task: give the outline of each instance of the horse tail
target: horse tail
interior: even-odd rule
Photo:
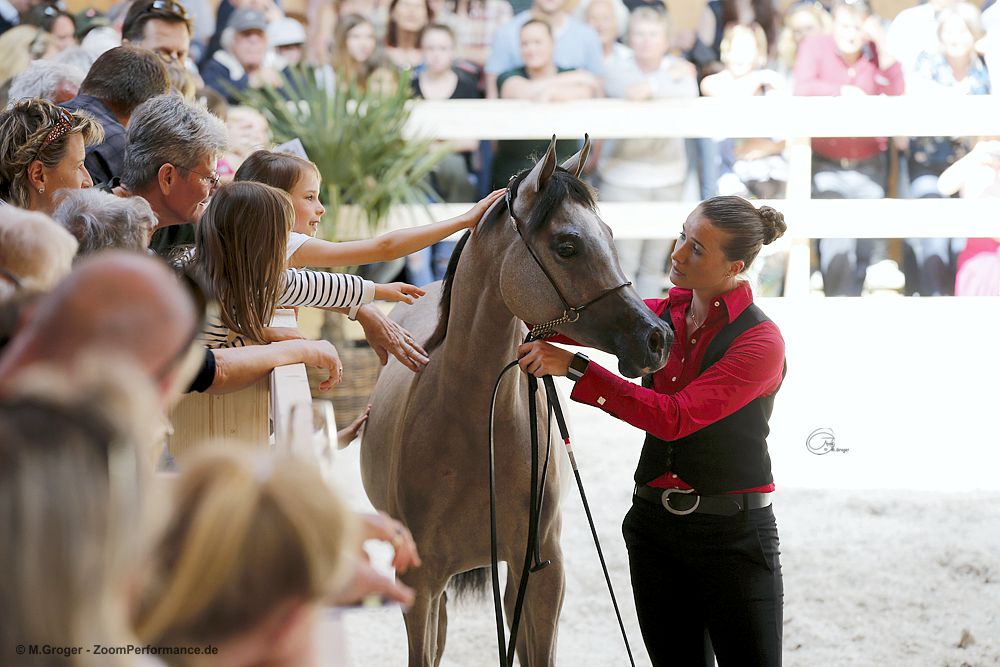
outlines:
[[[465,246],[472,232],[467,231],[458,242],[450,258],[443,282],[439,305],[439,320],[436,328],[424,345],[426,351],[431,352],[442,343],[446,335],[450,314],[451,296],[454,279],[460,257]]]
[[[476,599],[481,599],[485,596],[489,579],[489,569],[485,567],[481,567],[454,575],[449,582],[449,588],[454,592],[457,599],[469,597]]]

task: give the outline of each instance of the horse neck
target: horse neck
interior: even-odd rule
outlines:
[[[459,261],[452,288],[448,333],[442,344],[442,355],[467,364],[473,359],[478,365],[491,367],[497,363],[505,364],[513,359],[514,351],[524,334],[521,322],[509,309],[503,300],[500,289],[500,270],[505,251],[511,241],[506,229],[479,230],[467,243]]]

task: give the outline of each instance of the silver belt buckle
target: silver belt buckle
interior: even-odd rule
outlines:
[[[685,490],[673,488],[664,489],[661,499],[661,502],[665,509],[672,514],[679,516],[687,515],[696,511],[700,503],[700,496],[696,496],[695,504],[689,509],[685,510],[677,510],[671,507],[669,500],[670,495],[674,493],[686,494],[690,494],[694,493],[694,489]]]

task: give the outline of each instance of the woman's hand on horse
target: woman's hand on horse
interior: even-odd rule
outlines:
[[[367,341],[378,356],[382,365],[386,364],[390,353],[395,357],[405,366],[418,373],[429,360],[427,353],[416,341],[411,333],[394,321],[389,319],[377,308],[370,306],[364,306],[358,311],[357,320],[363,327]]]
[[[464,227],[474,230],[476,226],[492,205],[503,196],[506,191],[506,187],[492,192],[482,199],[468,211],[459,217]]]
[[[391,543],[395,553],[392,565],[398,573],[404,573],[412,567],[419,567],[421,562],[416,545],[409,530],[400,522],[383,512],[376,514],[361,514],[363,530],[363,539],[375,539]]]
[[[425,291],[420,288],[413,285],[401,282],[396,282],[385,284],[375,284],[375,298],[381,300],[413,304],[415,300],[425,295]]]
[[[565,376],[574,355],[572,352],[543,341],[534,341],[520,345],[517,352],[519,366],[524,372],[539,377],[543,377],[547,375],[558,376]]]

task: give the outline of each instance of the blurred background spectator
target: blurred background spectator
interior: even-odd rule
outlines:
[[[456,40],[455,50],[457,58],[470,63],[480,70],[485,67],[496,32],[500,26],[510,21],[513,16],[512,5],[506,0],[444,0],[440,14],[435,16],[435,22],[450,27]]]
[[[944,99],[956,95],[983,95],[991,93],[989,75],[976,50],[976,44],[983,34],[979,11],[972,5],[960,1],[937,12],[935,24],[937,47],[926,46],[916,57],[907,76],[907,94]],[[904,240],[903,269],[905,277],[905,295],[937,296],[951,294],[955,283],[955,248],[952,238],[912,238]],[[971,138],[951,137],[914,137],[909,139],[906,158],[909,198],[937,198],[943,196],[938,186],[938,179],[943,171],[969,152],[972,144]]]
[[[658,99],[697,97],[698,90],[694,67],[682,59],[668,55],[670,28],[666,15],[644,6],[633,11],[628,28],[628,42],[632,53],[608,63],[604,79],[604,91],[608,97],[629,99],[635,101]],[[601,148],[596,177],[602,201],[616,202],[637,201],[680,201],[684,196],[689,170],[684,139],[676,138],[622,139],[606,142]],[[621,267],[642,298],[659,298],[663,288],[664,270],[673,242],[667,238],[651,239],[616,239]]]
[[[276,87],[281,85],[280,77],[268,61],[267,18],[263,13],[251,10],[238,10],[231,15],[229,22],[221,37],[221,49],[215,52],[211,59],[202,65],[201,74],[206,86],[223,95],[231,105],[239,103],[239,94],[248,88],[258,88],[266,86]]]
[[[385,37],[385,54],[393,64],[402,69],[414,68],[421,64],[422,58],[419,42],[420,32],[434,20],[434,13],[429,0],[392,0],[389,6],[389,14]]]
[[[530,9],[520,12],[496,31],[490,55],[485,67],[487,96],[491,98],[500,97],[498,78],[503,74],[524,65],[522,29],[529,20],[541,21],[548,26],[554,45],[551,58],[555,66],[565,71],[582,69],[599,76],[603,66],[603,52],[600,39],[592,28],[568,13],[568,0],[534,0]]]
[[[783,23],[783,27],[779,36],[776,50],[777,64],[778,71],[787,77],[791,78],[799,46],[806,38],[819,34],[828,34],[831,30],[832,20],[828,11],[816,2],[797,2],[785,11]]]
[[[189,55],[193,28],[191,20],[184,5],[178,0],[136,0],[129,8],[123,20],[122,31],[122,43],[150,50],[158,54],[166,61],[175,60],[187,64]]]
[[[625,58],[629,52],[629,48],[619,41],[622,37],[628,24],[629,14],[624,6],[614,0],[590,0],[586,5],[583,20],[595,30],[601,43],[605,66],[612,60]]]
[[[43,3],[31,7],[23,16],[22,24],[40,27],[52,36],[56,51],[60,52],[77,44],[75,18],[55,3]]]
[[[777,34],[781,19],[774,0],[710,0],[703,11],[697,29],[695,45],[691,52],[691,59],[699,66],[701,77],[721,69],[721,46],[726,26],[734,23],[742,25],[758,24],[764,31],[766,37],[768,60],[773,55],[777,42]]]
[[[803,41],[798,52],[794,73],[794,92],[798,95],[900,95],[904,89],[902,69],[885,48],[885,32],[879,17],[873,14],[866,0],[836,0],[832,12],[833,26],[832,35],[815,35]],[[888,159],[886,138],[824,138],[812,140],[812,196],[819,199],[844,198],[879,199],[887,196]],[[869,264],[884,258],[886,242],[869,239],[827,239],[818,239],[817,248],[825,295],[857,296],[861,294]]]
[[[721,45],[722,71],[704,78],[701,83],[701,92],[708,97],[740,98],[788,92],[788,86],[785,78],[773,70],[767,69],[766,38],[762,28],[754,23],[749,26],[730,24],[727,28]],[[721,161],[718,188],[719,194],[774,198],[783,196],[788,175],[787,160],[783,157],[784,141],[779,139],[750,138],[746,139],[725,139],[718,143]]]
[[[348,14],[340,18],[337,26],[333,66],[336,73],[338,85],[348,87],[353,85],[363,89],[367,84],[368,77],[375,68],[378,57],[378,42],[374,25],[371,20],[357,14]]]
[[[41,59],[50,59],[58,53],[54,40],[50,34],[44,30],[33,26],[19,25],[4,32],[0,37],[0,105],[6,106],[8,98],[8,93],[13,77],[27,69],[33,61]]]
[[[302,24],[296,19],[285,17],[269,24],[267,31],[268,42],[275,54],[275,69],[282,70],[286,67],[292,67],[300,65],[303,61],[305,53],[306,32]]]
[[[57,104],[61,104],[75,97],[87,72],[75,66],[51,60],[39,60],[31,63],[27,69],[14,77],[11,82],[8,97],[10,103],[25,98],[41,98]]]
[[[589,71],[558,66],[554,59],[556,46],[551,26],[544,20],[532,18],[520,24],[520,59],[525,65],[505,71],[498,77],[497,84],[501,98],[550,102],[588,99],[601,96],[601,81]],[[529,156],[543,154],[549,143],[544,140],[506,140],[498,142],[493,164],[493,188],[504,187],[514,174],[532,165],[533,161]],[[557,147],[557,155],[573,155],[577,144],[573,141],[564,140]],[[567,16],[566,22],[573,20]]]

